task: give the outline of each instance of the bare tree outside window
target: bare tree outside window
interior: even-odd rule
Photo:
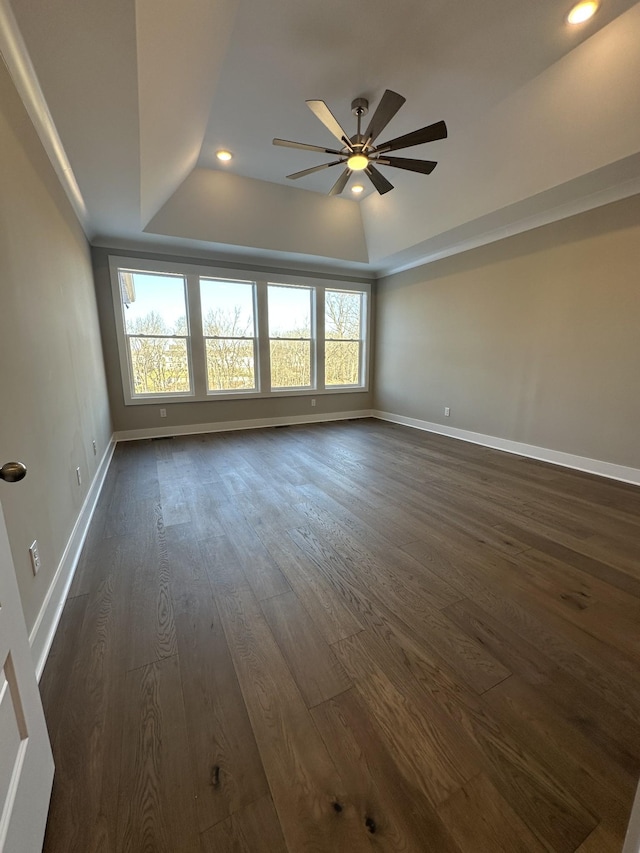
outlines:
[[[189,393],[191,389],[188,348],[189,333],[186,312],[185,280],[183,276],[130,271],[121,271],[121,291],[123,303],[124,325],[127,338],[132,383],[134,395]]]
[[[204,334],[206,339],[206,353],[208,386],[208,390],[250,390],[255,388],[255,363],[253,333],[250,322],[242,322],[242,310],[239,305],[229,309],[210,309],[203,319]]]
[[[361,385],[362,313],[362,297],[360,293],[326,290],[325,295],[325,385],[330,386]]]
[[[231,281],[200,278],[200,291],[205,344],[208,391],[245,391],[256,390],[256,367],[255,282]]]
[[[312,291],[310,287],[269,284],[268,289],[271,384],[272,389],[301,388],[310,387],[312,382],[311,369],[311,355],[312,339],[311,335]]]

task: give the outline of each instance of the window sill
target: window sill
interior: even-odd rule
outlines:
[[[349,386],[345,387],[331,387],[323,390],[311,389],[280,390],[268,392],[247,392],[225,393],[216,392],[210,393],[205,396],[199,395],[161,395],[150,397],[125,399],[125,406],[178,404],[187,403],[201,403],[224,402],[243,400],[263,400],[290,397],[313,397],[351,393],[368,393],[369,388],[361,386]]]

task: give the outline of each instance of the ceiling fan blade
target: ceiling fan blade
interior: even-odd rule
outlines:
[[[338,140],[351,147],[351,144],[348,136],[336,119],[324,101],[320,100],[307,100],[306,102],[309,107],[316,116]]]
[[[336,150],[309,144],[296,142],[277,138],[273,138],[273,145],[292,148],[333,154],[335,155],[339,155],[343,152]]]
[[[351,174],[352,174],[352,169],[346,168],[335,183],[329,192],[329,196],[337,195],[341,194],[345,187]]]
[[[392,184],[373,166],[369,165],[365,171],[379,194],[384,194],[394,188]]]
[[[289,179],[297,179],[316,172],[332,166],[340,164],[346,161],[344,160],[337,160],[327,163],[323,164],[300,171],[286,176]]]
[[[407,158],[389,157],[383,156],[375,161],[381,165],[386,165],[415,172],[426,174],[431,174],[437,165],[437,161],[425,161]]]
[[[381,145],[376,148],[376,153],[383,153],[414,146],[446,138],[447,136],[447,129],[445,121],[440,121],[433,124],[391,140]]]
[[[365,138],[370,145],[374,141],[387,125],[406,101],[406,98],[390,90],[386,90],[383,95],[374,113],[364,134]]]

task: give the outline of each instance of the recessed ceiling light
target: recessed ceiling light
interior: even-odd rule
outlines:
[[[232,153],[226,150],[220,150],[216,152],[216,157],[220,160],[224,162],[230,161],[233,157]]]
[[[362,193],[364,189],[365,188],[361,185],[357,184],[351,187],[351,189],[353,193],[358,194]]]
[[[596,0],[585,0],[584,2],[580,2],[572,8],[567,17],[568,24],[580,24],[590,19],[594,15],[598,8],[599,4]]]

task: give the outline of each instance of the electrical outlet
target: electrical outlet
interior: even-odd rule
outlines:
[[[92,441],[93,453],[95,457],[97,454],[97,445],[95,440]]]
[[[316,406],[316,400],[317,399],[313,398],[311,400],[311,406],[314,407]]]
[[[77,482],[78,486],[80,486],[82,481],[80,469],[80,467],[78,467],[76,468],[76,472]]]
[[[160,411],[160,417],[162,418],[166,418],[167,414],[167,412],[166,408],[161,408]]]
[[[41,566],[38,543],[35,539],[29,549],[31,561],[34,577],[38,572]]]
[[[444,410],[444,415],[447,417],[451,416],[450,415],[450,407],[445,407]]]

